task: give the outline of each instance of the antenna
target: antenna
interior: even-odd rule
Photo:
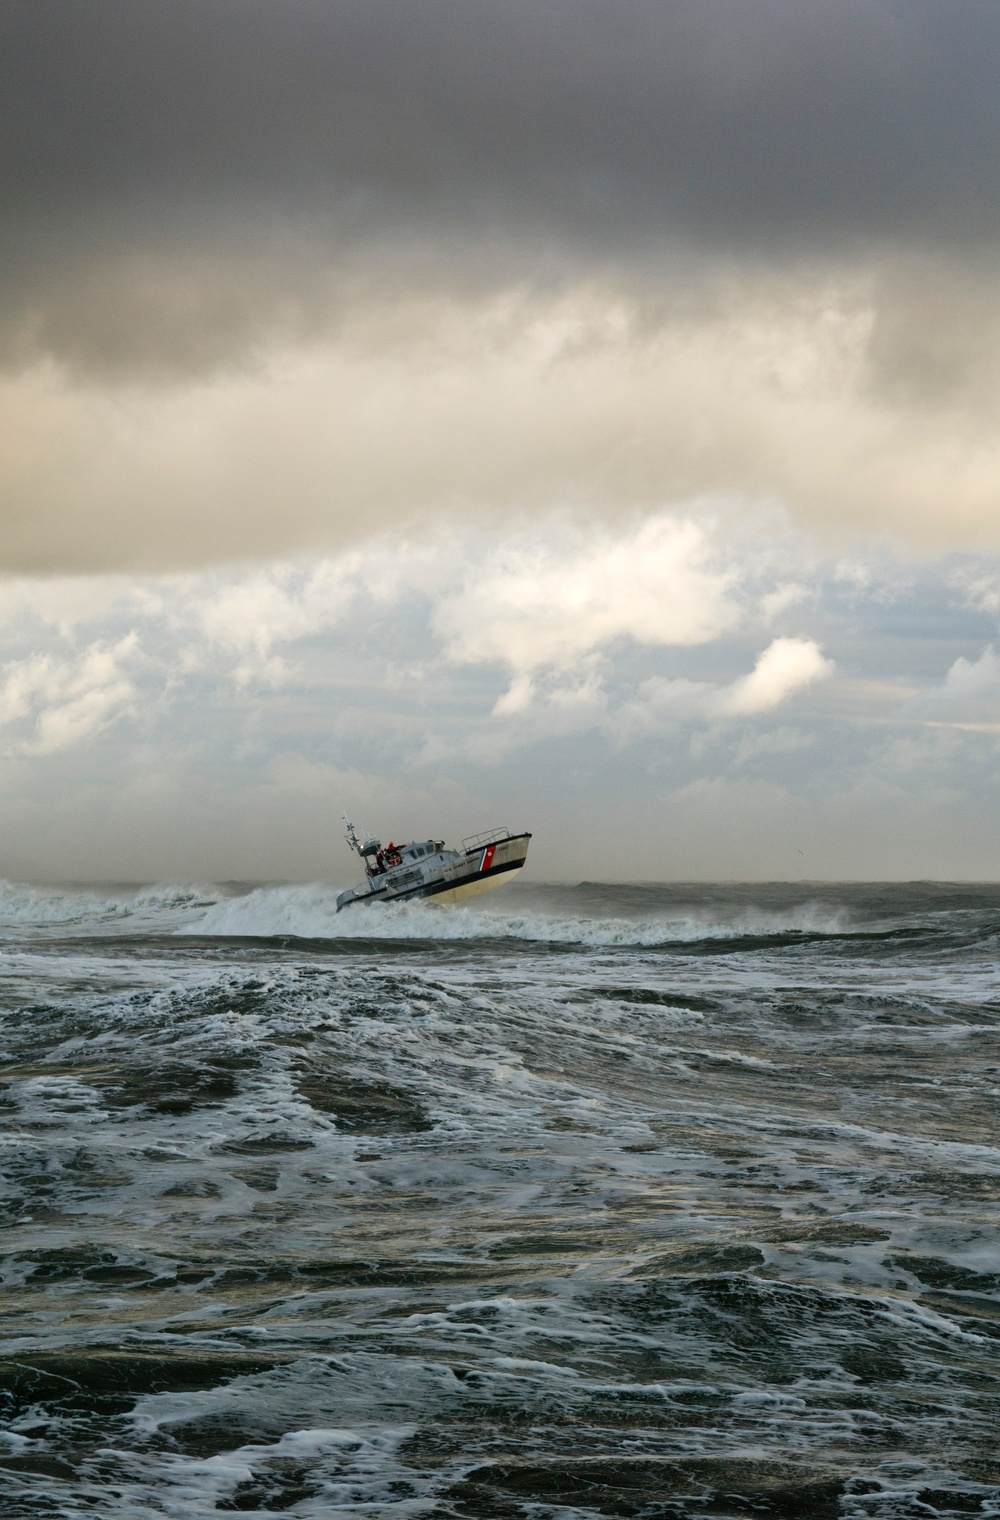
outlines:
[[[343,816],[347,831],[345,838],[350,848],[358,854],[365,863],[366,871],[371,875],[371,868],[368,862],[370,858],[377,858],[381,848],[381,841],[363,831],[364,837],[363,842],[359,840],[355,827],[344,812]]]
[[[347,830],[345,838],[350,848],[363,858],[363,854],[360,842],[358,839],[354,826],[349,819],[345,811],[342,816]]]

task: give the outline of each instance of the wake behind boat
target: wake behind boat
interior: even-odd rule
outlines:
[[[461,849],[448,849],[443,841],[430,840],[400,845],[391,842],[383,847],[381,840],[370,836],[362,842],[345,813],[346,841],[365,863],[366,885],[341,892],[336,898],[337,911],[354,903],[375,901],[387,903],[432,897],[438,903],[457,903],[490,890],[511,879],[525,864],[531,833],[512,834],[505,826],[463,839]]]

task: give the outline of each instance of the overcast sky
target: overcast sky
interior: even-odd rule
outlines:
[[[342,807],[385,835],[457,837],[496,822],[532,829],[535,878],[997,877],[1000,873],[1000,269],[1000,9],[993,0],[164,0],[7,0],[0,14],[0,866],[8,878],[352,878],[336,824]]]

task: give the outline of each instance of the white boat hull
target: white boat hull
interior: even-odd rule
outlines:
[[[468,881],[448,890],[434,893],[430,900],[437,904],[456,904],[466,900],[489,892],[510,881],[522,870],[524,866],[519,866],[493,876],[481,877],[475,880]]]

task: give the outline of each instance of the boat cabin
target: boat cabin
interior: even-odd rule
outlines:
[[[379,847],[375,852],[375,866],[371,873],[380,875],[402,865],[416,862],[444,850],[444,841],[428,840],[398,845],[391,841],[383,848]]]

